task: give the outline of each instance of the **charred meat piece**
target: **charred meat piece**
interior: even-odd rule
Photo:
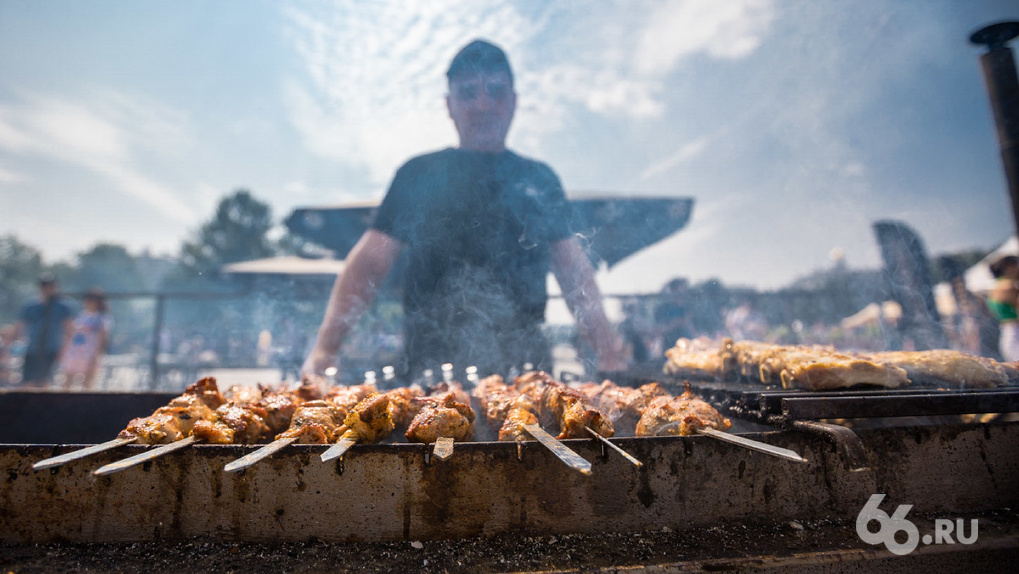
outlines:
[[[695,395],[686,382],[684,393],[676,397],[663,396],[652,399],[636,426],[635,435],[640,436],[687,436],[696,433],[697,429],[710,427],[722,431],[727,431],[732,423],[709,404]]]
[[[343,420],[338,409],[328,401],[322,400],[313,400],[301,404],[294,414],[289,428],[278,435],[276,439],[287,438],[296,438],[299,444],[325,444],[335,442],[342,433]]]
[[[509,404],[504,420],[498,434],[498,441],[520,441],[529,440],[530,434],[524,429],[525,425],[540,423],[534,412],[535,406],[529,397],[525,395],[520,395]]]
[[[377,442],[394,430],[395,426],[390,411],[390,398],[384,394],[375,393],[370,395],[358,403],[345,418],[343,422],[349,431],[343,434],[348,438],[353,438],[359,442],[370,443]]]
[[[188,386],[183,394],[173,399],[165,406],[161,407],[148,417],[136,418],[129,422],[126,428],[119,433],[118,438],[133,438],[138,444],[164,444],[183,439],[190,434],[194,425],[200,420],[215,420],[213,409],[225,402],[216,385],[215,379],[208,377]]]
[[[270,428],[265,421],[265,409],[254,405],[241,405],[230,402],[215,409],[215,421],[203,420],[197,422],[192,430],[192,434],[202,441],[213,444],[250,444],[257,443],[270,434]]]
[[[395,427],[405,428],[417,413],[419,408],[414,405],[414,401],[424,395],[424,390],[419,386],[415,385],[410,387],[402,387],[389,390],[385,393],[389,400],[389,409],[390,417]]]
[[[480,380],[472,391],[472,395],[478,399],[485,416],[486,421],[493,431],[499,431],[505,420],[514,401],[520,394],[517,389],[504,383],[503,378],[499,375],[493,375]]]
[[[558,425],[560,439],[587,437],[586,426],[605,437],[612,437],[615,432],[612,422],[596,408],[589,404],[586,397],[580,392],[555,380],[545,372],[536,371],[523,374],[515,380],[515,388],[529,397],[537,409],[533,412],[544,425]]]
[[[418,413],[412,420],[405,435],[410,442],[433,443],[440,437],[450,437],[457,441],[469,440],[473,435],[473,426],[475,414],[472,408],[459,400],[455,392],[450,391],[445,393],[442,397],[423,397],[423,405]]]
[[[265,410],[264,420],[270,430],[269,435],[277,434],[287,429],[290,425],[292,418],[302,401],[295,395],[287,391],[275,390],[262,387],[262,398],[255,404]]]
[[[620,386],[609,380],[605,380],[601,384],[589,383],[582,386],[581,391],[590,402],[602,413],[606,415],[613,424],[618,436],[632,436],[632,431],[652,399],[659,396],[669,396],[668,391],[660,384],[656,382],[647,383],[637,388],[626,387]]]

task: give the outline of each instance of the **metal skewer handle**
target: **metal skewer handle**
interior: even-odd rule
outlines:
[[[257,450],[231,462],[224,466],[224,472],[235,472],[247,468],[296,441],[297,437],[285,437],[274,441]]]
[[[190,445],[197,441],[197,437],[192,435],[185,438],[147,451],[131,457],[112,463],[106,465],[94,471],[94,475],[101,476],[110,474],[121,471],[180,449]]]
[[[595,438],[602,443],[610,447],[636,466],[641,467],[643,463],[615,444],[589,427],[584,428]]]
[[[592,467],[590,462],[580,456],[553,437],[536,424],[526,424],[522,427],[540,443],[547,448],[564,463],[585,475],[592,475]]]
[[[764,453],[800,463],[806,463],[807,461],[794,451],[724,432],[711,428],[696,429],[698,433]]]
[[[69,462],[134,442],[137,438],[118,438],[112,440],[51,458],[45,459],[34,464],[32,469],[39,470],[60,466]]]
[[[324,462],[338,458],[342,456],[357,442],[357,438],[342,437],[338,442],[322,453],[321,460]]]
[[[453,455],[454,447],[454,439],[451,437],[438,437],[434,444],[433,451],[433,455],[440,460],[446,460]]]

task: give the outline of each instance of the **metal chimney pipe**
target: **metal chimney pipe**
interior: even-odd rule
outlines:
[[[1019,21],[1006,21],[987,26],[976,31],[970,37],[970,41],[974,44],[987,46],[988,51],[981,56],[981,62],[997,127],[1001,153],[1010,194],[1017,234],[1019,231],[1019,81],[1012,52],[1007,43],[1019,35]]]

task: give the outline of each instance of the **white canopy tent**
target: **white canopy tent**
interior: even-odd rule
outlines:
[[[985,295],[993,289],[995,281],[990,271],[989,267],[990,263],[1005,255],[1019,255],[1019,237],[1013,236],[979,262],[968,269],[964,275],[967,288],[972,292],[981,295]]]

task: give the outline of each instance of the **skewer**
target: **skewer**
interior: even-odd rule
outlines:
[[[342,437],[339,441],[328,448],[321,456],[321,460],[324,462],[338,458],[342,456],[357,442],[357,438]]]
[[[93,475],[102,476],[121,471],[136,465],[180,449],[190,445],[197,441],[197,437],[192,435],[182,439],[147,451],[131,457],[112,463],[106,465],[94,471]]]
[[[735,444],[757,451],[774,456],[797,462],[804,463],[809,462],[795,452],[791,450],[720,431],[712,428],[699,428],[697,433]]]
[[[434,444],[433,451],[433,455],[440,460],[445,460],[452,456],[454,449],[454,439],[451,437],[438,437]]]
[[[49,468],[60,466],[69,462],[134,442],[137,438],[118,438],[61,455],[42,460],[33,465],[33,469],[37,471]]]
[[[641,467],[643,463],[618,446],[589,427],[584,427],[591,435],[602,443],[610,447],[636,466]]]
[[[286,438],[277,439],[253,452],[246,455],[231,462],[224,466],[223,472],[235,472],[246,468],[269,456],[296,441],[298,437],[284,437]]]
[[[590,475],[592,471],[591,463],[581,457],[558,440],[549,434],[536,424],[524,424],[523,428],[540,443],[547,448],[564,463],[585,475]]]

